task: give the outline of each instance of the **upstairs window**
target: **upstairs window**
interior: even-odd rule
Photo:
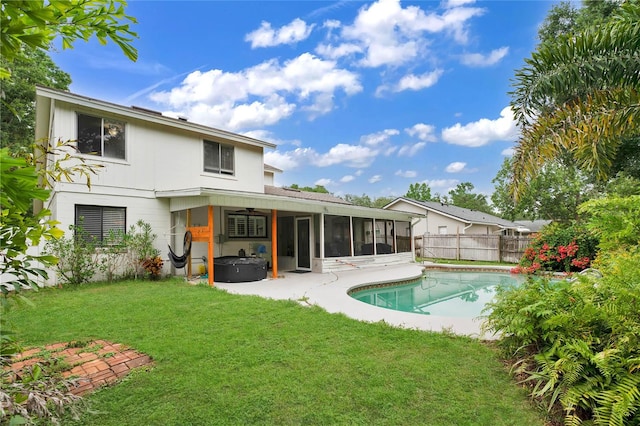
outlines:
[[[230,175],[234,175],[234,146],[222,144],[216,142],[204,140],[204,171],[206,172]]]
[[[125,159],[125,123],[117,120],[91,116],[82,114],[78,114],[78,139],[77,146],[80,153],[120,159]]]

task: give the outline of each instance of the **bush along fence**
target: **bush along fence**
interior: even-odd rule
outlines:
[[[531,241],[533,237],[525,236],[479,235],[454,234],[450,235],[425,235],[415,237],[416,256],[424,258],[435,258],[442,259],[488,261],[512,263],[519,263]]]

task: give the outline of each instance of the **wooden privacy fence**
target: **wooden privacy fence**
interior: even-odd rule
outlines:
[[[512,263],[518,263],[530,241],[532,237],[522,236],[480,235],[471,235],[459,234],[457,235],[424,235],[415,237],[416,255],[423,258],[432,258],[464,260],[490,261]]]

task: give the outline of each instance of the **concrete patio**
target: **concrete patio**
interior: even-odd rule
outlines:
[[[331,313],[341,313],[351,318],[368,322],[378,322],[383,321],[394,326],[427,331],[446,332],[482,339],[494,339],[495,336],[481,332],[481,323],[478,319],[466,318],[454,318],[403,312],[373,306],[357,300],[348,295],[349,290],[363,285],[415,280],[421,277],[425,266],[417,263],[373,267],[326,273],[307,273],[283,272],[277,280],[269,278],[261,281],[241,283],[215,283],[216,287],[234,294],[253,295],[274,299],[296,300],[309,305],[316,305]]]

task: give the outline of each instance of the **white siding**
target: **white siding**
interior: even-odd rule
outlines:
[[[196,133],[163,126],[128,117],[118,116],[84,108],[77,108],[73,105],[56,101],[55,124],[52,135],[55,139],[66,140],[75,140],[77,136],[76,113],[80,112],[102,117],[116,118],[126,122],[126,161],[90,155],[83,156],[89,160],[105,166],[92,180],[93,185],[120,188],[160,191],[202,187],[264,193],[263,152],[261,147],[238,144],[234,145],[235,161],[235,174],[231,176],[203,172],[203,136]]]
[[[65,232],[65,237],[69,236],[69,226],[75,223],[75,204],[117,207],[126,207],[126,224],[127,230],[139,220],[149,223],[157,236],[154,246],[160,251],[160,255],[165,262],[164,269],[165,274],[170,271],[167,253],[167,245],[170,241],[170,217],[167,200],[110,194],[58,192],[50,205],[54,218],[61,223],[57,226]],[[50,284],[56,284],[55,274],[51,274]]]
[[[440,235],[440,227],[446,227],[448,235],[463,234],[467,235],[470,234],[492,235],[501,229],[497,226],[484,224],[474,224],[466,228],[467,223],[441,214],[416,205],[400,200],[389,208],[390,210],[411,212],[416,214],[419,219],[414,226],[414,235],[422,235],[426,233],[433,235]]]

